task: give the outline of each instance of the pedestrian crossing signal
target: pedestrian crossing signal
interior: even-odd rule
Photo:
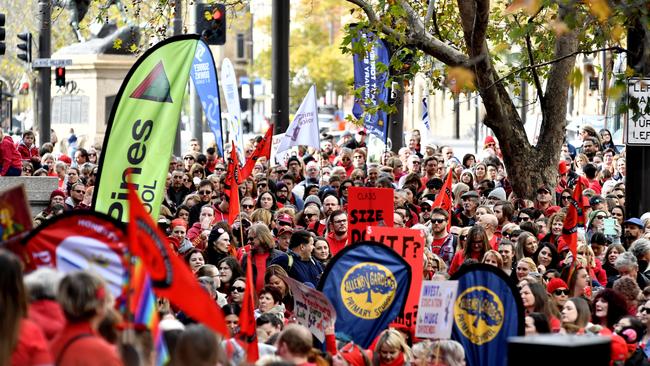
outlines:
[[[65,67],[57,67],[55,70],[55,85],[59,87],[65,87],[66,82],[65,77]]]

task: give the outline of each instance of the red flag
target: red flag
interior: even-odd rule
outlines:
[[[254,287],[251,262],[252,258],[249,254],[246,269],[246,285],[240,316],[240,329],[237,338],[241,341],[243,346],[246,350],[246,358],[248,363],[255,363],[259,358],[259,353],[256,332],[256,322],[254,314],[255,301],[254,294]]]
[[[228,167],[226,177],[224,184],[224,194],[228,197],[229,205],[228,224],[232,225],[240,212],[239,188],[238,187],[241,175],[236,147],[233,140],[230,157],[228,163]]]
[[[577,244],[577,231],[578,225],[584,225],[584,210],[582,192],[584,187],[582,180],[578,180],[575,186],[571,203],[568,207],[566,218],[565,218],[561,237],[568,247],[572,254],[574,262],[576,258]],[[558,248],[560,251],[564,248]]]
[[[444,184],[436,198],[432,208],[441,208],[447,211],[449,219],[448,220],[447,230],[449,230],[451,226],[452,208],[453,204],[452,191],[452,179],[453,181],[452,169],[450,168],[446,177]]]
[[[252,172],[256,162],[260,157],[266,157],[267,161],[270,160],[274,126],[275,125],[271,124],[266,133],[255,149],[252,154],[246,162],[244,166],[241,171],[241,177],[240,181],[242,182],[248,178]]]
[[[129,220],[128,227],[129,249],[133,255],[140,257],[146,270],[150,276],[153,289],[156,295],[167,299],[190,317],[219,333],[227,337],[229,333],[225,325],[225,320],[222,312],[218,305],[199,284],[187,265],[171,251],[166,236],[161,233],[141,202],[136,191],[129,187]]]

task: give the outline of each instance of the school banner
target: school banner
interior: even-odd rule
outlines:
[[[410,328],[414,327],[418,312],[418,308],[420,293],[420,289],[423,279],[424,256],[423,252],[426,242],[422,231],[405,228],[383,227],[368,227],[366,231],[366,239],[370,241],[382,243],[390,247],[409,263],[412,271],[411,284],[404,309],[393,322],[396,322]]]
[[[389,92],[386,83],[388,76],[388,71],[378,71],[382,68],[380,64],[385,65],[384,70],[388,70],[389,61],[389,53],[383,41],[372,32],[359,29],[358,34],[353,40],[353,48],[358,44],[367,49],[363,54],[353,53],[354,75],[354,89],[361,89],[361,94],[355,101],[352,112],[357,119],[363,118],[364,126],[370,133],[378,137],[385,145],[387,140],[387,129],[388,123],[386,111],[380,110],[375,113],[364,113],[366,108],[378,106],[387,103]],[[370,44],[370,48],[365,46]]]
[[[348,214],[348,238],[350,243],[354,243],[366,240],[366,228],[370,226],[382,226],[393,227],[394,194],[392,189],[384,188],[354,187],[348,188],[348,204],[347,208]]]
[[[100,160],[93,206],[96,211],[106,213],[122,222],[128,222],[128,205],[127,174],[131,172],[132,181],[139,196],[151,216],[157,219],[164,194],[170,159],[190,71],[199,39],[199,35],[183,35],[169,38],[157,44],[142,55],[130,70],[120,88],[109,119]]]
[[[325,331],[327,326],[336,322],[336,313],[332,305],[326,296],[321,292],[307,286],[295,280],[288,277],[282,277],[289,286],[294,300],[294,306],[293,315],[296,319],[296,322],[308,328],[311,332],[321,343],[325,343]]]
[[[452,326],[454,322],[453,314],[454,306],[457,295],[458,281],[451,281],[425,281],[422,283],[415,330],[415,336],[419,338],[440,339],[447,339],[451,338]]]
[[[337,315],[336,331],[347,334],[358,344],[364,348],[368,348],[378,334],[388,326],[402,310],[405,304],[411,282],[411,269],[407,262],[397,253],[385,245],[373,242],[365,241],[344,248],[331,260],[321,278],[318,288],[331,302]]]
[[[19,255],[25,265],[25,272],[30,272],[41,267],[50,267],[55,268],[64,273],[82,270],[88,270],[97,274],[105,280],[112,294],[119,297],[122,292],[126,273],[127,264],[124,258],[127,244],[124,225],[105,214],[89,211],[70,211],[47,221],[31,232],[22,244],[13,245],[8,248]]]
[[[0,193],[0,242],[4,242],[13,238],[19,240],[18,235],[24,236],[26,232],[32,229],[32,216],[27,202],[27,198],[23,184],[19,184]]]
[[[221,77],[224,96],[230,117],[228,125],[228,138],[227,142],[235,141],[237,145],[238,153],[241,157],[241,161],[243,164],[245,156],[243,148],[244,150],[243,132],[241,118],[241,108],[237,81],[234,68],[231,62],[227,57],[222,62]]]
[[[467,366],[508,366],[508,337],[524,335],[524,311],[521,298],[514,282],[501,270],[493,266],[482,264],[471,264],[463,267],[450,278],[458,281],[458,295],[454,305],[454,324],[451,337],[462,344],[466,354]]]
[[[214,135],[219,156],[224,157],[223,148],[223,139],[221,121],[221,112],[220,101],[219,84],[215,66],[213,56],[208,46],[200,39],[197,45],[195,54],[190,72],[191,78],[198,96],[199,96],[206,119],[210,128]]]

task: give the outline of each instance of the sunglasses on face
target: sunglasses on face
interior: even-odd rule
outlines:
[[[231,288],[231,292],[237,292],[242,293],[246,290],[245,289],[244,287],[236,287],[234,286]]]
[[[568,296],[569,294],[569,290],[567,289],[556,289],[553,293],[555,294],[553,295],[559,296],[564,295]]]
[[[431,219],[432,224],[433,223],[440,224],[445,222],[447,220],[443,219]]]
[[[568,200],[572,197],[570,196],[562,196],[561,199],[564,200]]]
[[[641,307],[640,309],[639,307],[639,312],[646,314],[650,314],[650,308],[648,307]]]
[[[243,205],[241,206],[245,209],[253,209],[254,207],[254,205]]]

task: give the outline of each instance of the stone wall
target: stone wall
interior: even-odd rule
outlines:
[[[49,205],[49,199],[52,191],[58,188],[58,177],[39,177],[21,176],[19,177],[0,177],[0,191],[4,191],[12,187],[22,184],[24,185],[33,218],[42,210]]]

